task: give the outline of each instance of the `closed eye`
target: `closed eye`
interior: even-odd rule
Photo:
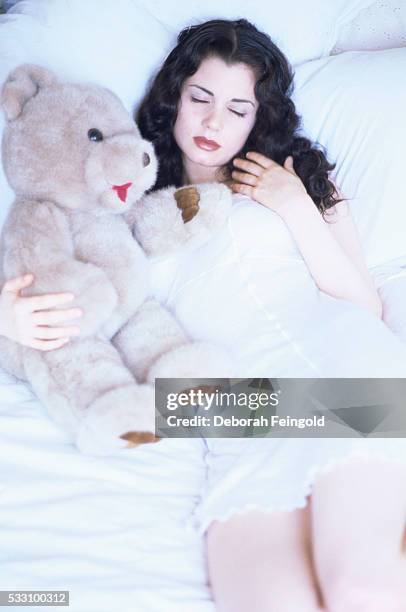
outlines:
[[[228,109],[236,115],[240,117],[245,117],[246,115],[246,113],[241,113],[236,111],[232,109]]]
[[[199,103],[205,103],[205,104],[209,103],[209,101],[196,98],[193,96],[191,96],[191,100],[194,102]],[[246,113],[241,113],[235,110],[231,109],[228,109],[237,116],[242,118],[246,116]]]
[[[209,101],[205,100],[203,100],[196,98],[192,96],[191,99],[193,102],[202,103],[209,103]]]

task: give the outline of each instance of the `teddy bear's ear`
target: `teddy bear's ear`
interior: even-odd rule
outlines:
[[[17,118],[21,113],[27,101],[36,95],[41,88],[51,85],[57,81],[56,76],[50,71],[40,66],[29,64],[25,64],[18,67],[10,73],[2,88],[1,97],[1,104],[5,113],[7,120],[11,121]]]

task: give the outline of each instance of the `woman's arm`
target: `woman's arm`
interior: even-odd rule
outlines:
[[[382,314],[382,304],[364,261],[362,252],[350,214],[344,215],[345,207],[341,207],[330,216],[327,224],[308,195],[289,203],[280,213],[289,228],[308,267],[319,289],[336,298],[345,299],[368,309],[381,318]]]
[[[375,290],[375,284],[367,266],[357,230],[349,207],[347,201],[341,201],[332,208],[327,211],[326,216],[326,220],[330,231],[342,248],[347,254],[363,276],[372,289]]]
[[[334,212],[330,214],[328,224],[323,218],[306,191],[304,186],[294,170],[292,158],[288,156],[283,167],[259,153],[249,152],[246,160],[236,159],[233,164],[244,172],[235,171],[231,174],[237,182],[232,187],[234,191],[245,194],[279,214],[287,225],[319,289],[336,298],[348,300],[371,311],[380,318],[382,317],[382,303],[364,262],[361,247],[350,215],[345,213],[345,206],[336,205]]]

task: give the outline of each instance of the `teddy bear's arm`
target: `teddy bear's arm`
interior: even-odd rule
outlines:
[[[134,235],[149,256],[165,255],[190,242],[207,238],[217,229],[224,225],[230,211],[232,194],[226,186],[216,183],[178,188],[170,187],[145,196],[127,215],[127,221],[130,225]]]
[[[15,202],[11,210],[3,231],[3,253],[4,277],[8,278],[27,273],[34,273],[34,283],[24,291],[24,295],[37,295],[60,292],[72,292],[75,296],[74,302],[69,303],[69,307],[80,307],[84,313],[80,320],[81,334],[94,334],[110,316],[117,303],[117,292],[103,270],[88,262],[79,261],[75,259],[73,243],[68,219],[64,212],[56,207],[55,203],[21,200]]]

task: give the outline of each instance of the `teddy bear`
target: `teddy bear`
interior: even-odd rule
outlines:
[[[154,378],[175,378],[229,376],[231,361],[225,350],[210,343],[194,341],[188,337],[174,316],[150,295],[149,257],[166,255],[183,246],[204,240],[225,222],[231,205],[231,193],[224,185],[210,184],[178,189],[172,187],[149,193],[157,174],[157,161],[152,144],[142,139],[138,127],[117,96],[109,90],[92,84],[61,82],[53,72],[40,66],[25,64],[11,72],[2,88],[1,103],[6,119],[2,145],[3,164],[7,179],[16,195],[5,222],[1,238],[0,284],[10,278],[32,272],[35,282],[22,293],[26,296],[70,291],[76,297],[69,307],[81,307],[80,334],[58,350],[40,351],[20,345],[6,338],[0,338],[0,363],[8,371],[28,383],[54,420],[63,427],[83,453],[96,455],[159,440],[155,435]]]

